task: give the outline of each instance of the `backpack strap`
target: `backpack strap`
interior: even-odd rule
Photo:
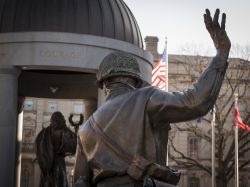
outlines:
[[[94,116],[91,116],[90,121],[91,126],[93,129],[99,136],[107,147],[111,150],[118,156],[123,160],[129,163],[132,161],[133,157],[127,153],[124,149],[110,138],[96,122],[93,117]]]

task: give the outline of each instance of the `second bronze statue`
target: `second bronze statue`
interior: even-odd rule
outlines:
[[[66,172],[65,159],[64,161],[65,156],[74,155],[76,150],[77,141],[77,137],[75,133],[74,133],[66,126],[66,122],[61,112],[54,112],[51,117],[50,124],[47,128],[43,128],[41,132],[38,135],[35,142],[36,144],[36,154],[39,165],[41,170],[40,187],[68,187],[67,176]]]

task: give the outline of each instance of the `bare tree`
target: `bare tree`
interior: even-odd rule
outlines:
[[[249,60],[250,54],[250,47],[246,47],[234,46],[232,51],[234,56],[238,56],[240,58],[229,58],[229,68],[226,74],[224,82],[218,98],[216,102],[216,125],[215,129],[216,145],[215,149],[216,151],[215,158],[216,156],[216,183],[218,187],[226,187],[228,183],[234,176],[234,157],[235,153],[234,146],[233,116],[234,100],[234,93],[239,93],[239,106],[242,111],[241,113],[243,120],[246,124],[250,124],[250,64]],[[203,162],[199,160],[199,158],[186,153],[177,146],[175,139],[175,132],[185,132],[193,135],[199,138],[211,146],[211,130],[210,132],[211,115],[208,115],[202,118],[202,126],[195,121],[188,122],[174,125],[169,141],[170,150],[169,157],[178,165],[188,169],[197,168],[206,172],[211,176],[211,162]],[[250,163],[250,156],[246,154],[250,154],[250,131],[239,130],[239,170],[243,172]],[[192,56],[185,56],[183,59],[186,72],[194,77],[193,81],[195,81],[198,76],[204,68],[205,64],[211,59],[208,57],[203,57],[198,55]]]

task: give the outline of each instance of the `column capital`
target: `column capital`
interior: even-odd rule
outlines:
[[[17,76],[19,76],[21,72],[21,70],[17,68],[13,67],[14,68],[0,68],[0,74],[7,74]]]

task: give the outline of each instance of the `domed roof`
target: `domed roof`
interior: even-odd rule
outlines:
[[[27,31],[42,31],[65,32],[103,36],[128,42],[143,48],[143,44],[141,34],[137,23],[132,13],[123,0],[24,0],[0,0],[0,33]]]

